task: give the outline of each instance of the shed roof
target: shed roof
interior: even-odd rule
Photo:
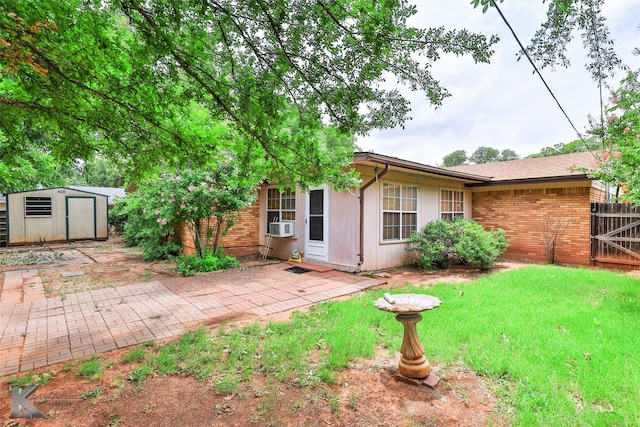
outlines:
[[[581,152],[547,157],[518,159],[509,161],[459,166],[446,168],[447,170],[490,177],[492,183],[501,182],[499,183],[522,181],[542,181],[559,180],[588,179],[587,174],[582,169],[592,170],[597,168],[597,159],[593,152]]]
[[[125,189],[121,188],[105,187],[83,186],[72,185],[67,187],[74,189],[91,193],[104,195],[108,197],[108,204],[110,205],[114,203],[116,197],[125,197],[126,193]]]

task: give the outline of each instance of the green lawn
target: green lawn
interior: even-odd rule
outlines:
[[[439,297],[443,303],[439,308],[424,313],[417,328],[428,359],[444,368],[461,361],[484,377],[500,400],[494,418],[521,426],[640,426],[640,359],[637,355],[640,348],[640,279],[612,272],[547,266],[531,266],[507,272],[487,275],[473,282],[437,285],[429,290],[409,285],[393,293],[427,293]],[[151,343],[133,350],[122,359],[133,368],[129,379],[142,388],[148,375],[190,375],[213,382],[219,393],[247,393],[254,377],[260,375],[298,387],[310,387],[339,378],[339,372],[353,360],[373,356],[377,346],[387,346],[391,355],[400,350],[403,326],[390,313],[378,311],[372,304],[388,290],[382,289],[364,293],[348,300],[322,303],[304,312],[295,312],[289,322],[250,325],[242,328],[223,326],[212,332],[201,329],[167,345]]]
[[[500,400],[498,418],[512,420],[515,426],[640,426],[640,279],[607,271],[546,266],[531,266],[507,272],[486,275],[474,282],[438,285],[427,290],[409,285],[393,293],[415,292],[433,294],[444,301],[439,308],[423,313],[424,318],[417,326],[428,360],[443,367],[461,361],[485,377]],[[356,358],[373,356],[376,346],[387,346],[392,354],[400,350],[403,326],[390,314],[373,308],[373,302],[386,291],[378,289],[347,300],[319,304],[308,311],[295,313],[291,321],[260,326],[256,324],[240,329],[222,328],[211,336],[203,330],[161,350],[149,360],[155,371],[166,374],[177,373],[219,378],[217,388],[219,392],[234,393],[256,373],[303,387],[334,381],[340,369]]]
[[[614,272],[544,266],[532,266],[509,272],[489,275],[479,280],[464,284],[441,284],[428,292],[443,299],[442,307],[425,314],[418,330],[431,360],[446,364],[460,358],[477,372],[485,375],[499,387],[497,391],[505,404],[514,408],[514,425],[585,426],[640,425],[640,291],[640,280]]]

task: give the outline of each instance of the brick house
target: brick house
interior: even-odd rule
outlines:
[[[607,191],[578,168],[595,169],[596,157],[590,152],[585,152],[539,158],[527,158],[510,161],[446,168],[450,170],[491,177],[489,182],[467,184],[472,194],[472,217],[487,229],[503,228],[510,244],[505,257],[515,260],[535,262],[547,262],[543,241],[556,224],[569,224],[557,240],[556,262],[579,265],[588,265],[590,261],[590,202],[607,202]]]
[[[503,228],[510,245],[504,257],[518,261],[546,262],[544,236],[559,221],[569,224],[557,240],[556,262],[587,266],[590,261],[590,202],[606,202],[606,191],[579,169],[596,167],[593,153],[577,153],[550,157],[447,168],[440,168],[373,153],[355,153],[352,166],[361,173],[362,186],[339,193],[324,185],[306,193],[291,191],[280,193],[275,185],[263,185],[255,203],[242,212],[243,217],[224,238],[223,245],[227,252],[236,255],[268,252],[269,256],[286,260],[293,249],[304,251],[304,261],[348,271],[367,271],[388,268],[410,263],[411,255],[406,249],[406,239],[412,231],[418,231],[430,221],[460,217],[476,220],[487,229]],[[275,220],[291,224],[292,233],[283,237],[269,238],[269,226]],[[185,240],[185,250],[194,246]]]

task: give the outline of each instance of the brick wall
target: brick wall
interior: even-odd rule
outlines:
[[[243,256],[259,253],[259,203],[257,199],[253,204],[249,206],[240,212],[240,218],[222,239],[221,243],[226,253],[236,256]],[[195,248],[191,234],[184,225],[177,230],[177,236],[182,243],[184,253],[189,254],[193,253]],[[210,228],[215,231],[216,221],[214,217],[210,222]],[[205,228],[201,232],[206,233]]]
[[[578,187],[574,188],[546,188],[473,192],[472,217],[487,229],[502,228],[509,242],[509,248],[503,257],[514,260],[547,263],[543,242],[546,230],[553,230],[560,219],[572,219],[558,240],[556,259],[558,263],[588,265],[590,256],[590,201],[601,198],[589,187]]]

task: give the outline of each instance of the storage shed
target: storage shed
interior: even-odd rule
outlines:
[[[78,240],[106,240],[108,236],[108,197],[102,194],[93,193],[67,187],[55,187],[57,188],[42,189],[6,194],[6,209],[7,225],[6,242],[7,246],[23,244]]]

